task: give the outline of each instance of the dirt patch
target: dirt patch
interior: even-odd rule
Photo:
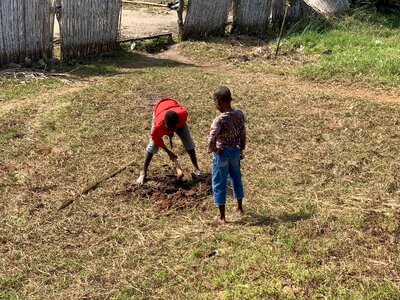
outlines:
[[[129,10],[125,9],[122,11],[121,26],[121,37],[136,37],[159,34],[167,33],[171,32],[176,34],[178,31],[177,15],[176,11],[167,9],[159,9],[155,12],[151,13],[144,8],[139,8],[135,10]]]
[[[211,174],[207,173],[196,177],[194,174],[188,175],[181,180],[178,180],[175,174],[175,170],[168,166],[163,166],[163,167],[159,174],[152,175],[148,177],[148,181],[142,186],[133,186],[117,194],[129,196],[135,195],[141,198],[148,198],[154,206],[156,210],[163,210],[193,208],[201,206],[212,193],[211,184]]]

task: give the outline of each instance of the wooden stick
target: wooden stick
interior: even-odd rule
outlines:
[[[75,198],[77,198],[88,193],[90,191],[94,189],[102,182],[108,179],[113,177],[119,173],[124,170],[135,162],[135,160],[132,160],[121,167],[103,176],[90,184],[82,190],[80,194]],[[58,211],[59,211],[65,208],[74,202],[74,199],[68,199],[62,203],[58,209]]]
[[[123,0],[122,3],[132,4],[145,5],[161,7],[167,7],[169,6],[165,4],[155,3],[140,1],[135,1]]]
[[[118,43],[130,42],[140,40],[144,40],[157,38],[162,37],[171,37],[172,39],[172,33],[167,33],[163,34],[153,35],[141,37],[133,37],[120,39],[119,38]]]
[[[288,9],[290,6],[289,1],[285,1],[286,7],[285,5],[285,10],[284,17],[282,23],[280,32],[278,40],[277,48],[276,50],[275,57],[276,59],[279,51],[279,50],[281,39],[281,38],[286,21],[288,10]]]

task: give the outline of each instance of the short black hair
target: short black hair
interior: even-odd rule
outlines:
[[[175,111],[172,110],[168,110],[165,114],[164,119],[164,121],[167,127],[172,127],[178,124],[179,120],[178,115]]]
[[[229,88],[225,86],[219,86],[214,92],[214,99],[224,102],[230,102],[232,99],[231,92]]]

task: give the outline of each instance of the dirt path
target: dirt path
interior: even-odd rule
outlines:
[[[192,65],[211,73],[219,73],[234,76],[246,77],[253,82],[258,82],[262,85],[275,86],[283,87],[289,90],[296,90],[302,93],[319,94],[323,96],[330,96],[344,98],[351,98],[361,100],[370,100],[382,102],[391,102],[400,103],[400,89],[385,90],[376,88],[365,88],[358,86],[351,86],[340,83],[324,83],[307,81],[291,77],[268,74],[247,72],[242,70],[237,70],[234,66],[221,62],[221,63],[200,61],[184,55],[179,49],[179,45],[173,45],[169,50],[153,55],[149,55],[150,57],[170,60]],[[67,94],[77,92],[85,88],[90,84],[98,84],[109,79],[108,77],[100,77],[92,77],[89,81],[73,80],[69,81],[61,88],[54,91],[28,97],[21,99],[9,101],[3,104],[0,114],[0,117],[4,116],[13,110],[18,110],[34,105],[40,110],[50,109],[46,105],[50,103],[55,98]],[[129,72],[132,70],[128,69],[125,71]],[[126,70],[120,70],[122,73]]]

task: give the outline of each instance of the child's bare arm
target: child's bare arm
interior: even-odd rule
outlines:
[[[208,146],[208,151],[206,152],[211,153],[212,153],[215,146],[215,144],[213,143],[209,143]]]
[[[216,142],[217,134],[218,134],[220,130],[220,126],[217,119],[215,120],[214,120],[211,126],[211,129],[208,138],[208,153],[210,153],[214,151],[216,146]]]
[[[241,149],[242,151],[245,150],[246,146],[246,129],[244,126],[242,131],[241,138]]]

